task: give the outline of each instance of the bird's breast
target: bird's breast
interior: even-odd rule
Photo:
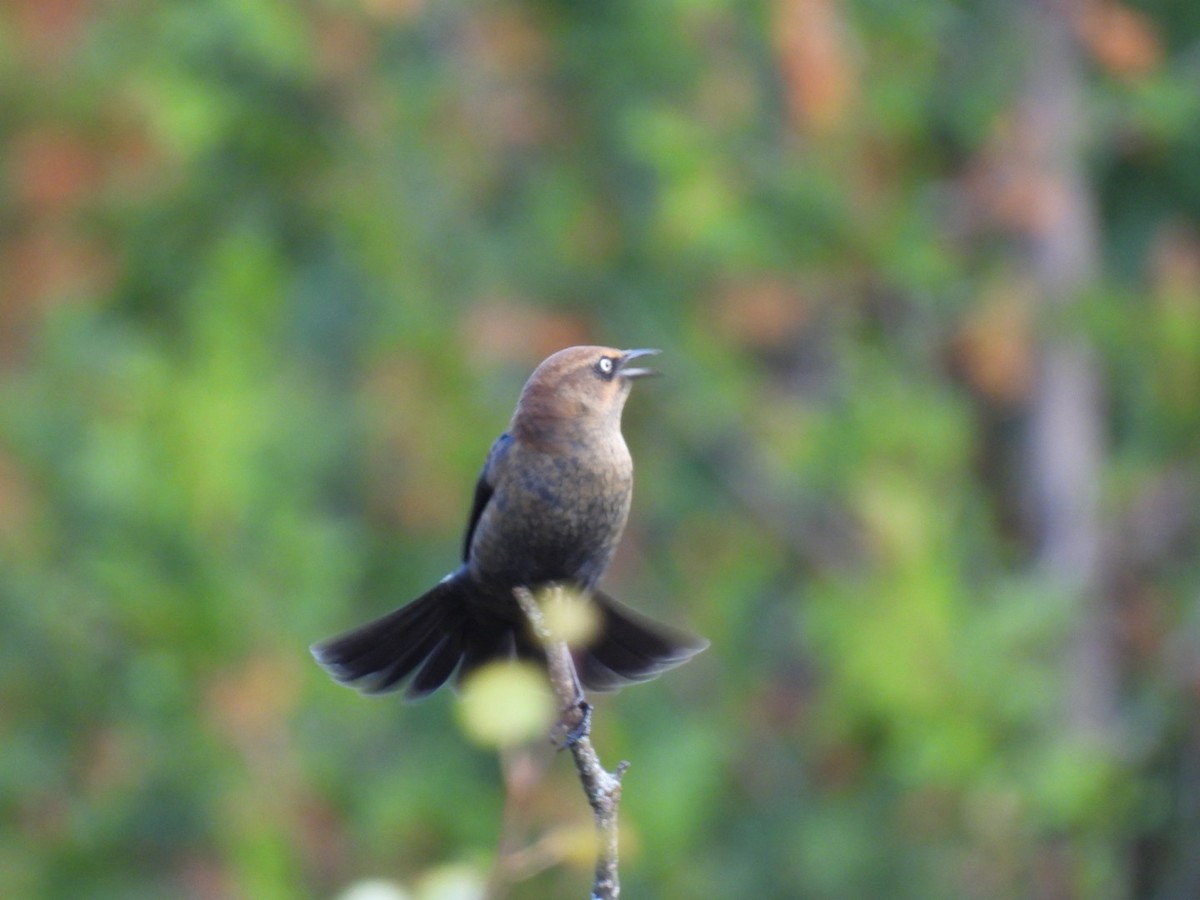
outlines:
[[[623,440],[617,443],[579,448],[579,452],[547,453],[514,446],[494,482],[494,493],[482,515],[470,548],[468,564],[475,578],[507,587],[522,585],[532,587],[552,581],[573,581],[590,588],[599,580],[612,557],[629,513],[632,486],[632,464]]]

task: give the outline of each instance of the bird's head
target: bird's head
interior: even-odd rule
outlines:
[[[622,350],[599,346],[576,346],[559,351],[541,363],[526,382],[514,418],[514,426],[536,426],[539,430],[559,424],[609,421],[619,426],[621,412],[634,379],[657,374],[655,370],[634,365],[635,360],[660,352],[652,349]]]

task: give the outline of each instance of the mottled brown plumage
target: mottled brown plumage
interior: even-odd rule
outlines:
[[[653,373],[630,363],[655,351],[583,346],[560,351],[543,362],[526,383],[507,432],[494,443],[478,481],[464,543],[463,564],[430,591],[395,612],[312,648],[317,660],[337,679],[373,692],[393,689],[407,681],[408,697],[426,696],[456,674],[458,679],[492,659],[515,657],[542,658],[511,591],[518,586],[534,590],[556,582],[590,594],[600,614],[600,632],[590,645],[576,652],[576,664],[585,687],[601,690],[649,678],[699,652],[707,644],[648,620],[595,589],[614,553],[628,515],[632,491],[632,460],[620,430],[621,414],[634,379]]]

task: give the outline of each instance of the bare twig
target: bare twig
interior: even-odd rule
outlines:
[[[541,609],[531,592],[524,588],[515,588],[514,595],[545,651],[550,682],[563,714],[562,726],[565,730],[564,745],[571,750],[582,786],[593,811],[598,840],[598,854],[591,896],[593,900],[616,900],[620,893],[618,869],[618,834],[617,815],[621,792],[621,779],[629,764],[623,761],[612,774],[603,768],[590,740],[590,706],[586,703],[567,644],[554,638],[547,627]]]
[[[542,763],[529,745],[516,748],[500,748],[501,763],[506,789],[506,796],[500,842],[497,851],[496,862],[489,877],[485,895],[490,900],[504,900],[515,882],[531,876],[552,864],[552,860],[542,860],[547,855],[540,849],[546,845],[545,839],[531,847],[521,847],[525,841],[533,790],[541,774]]]

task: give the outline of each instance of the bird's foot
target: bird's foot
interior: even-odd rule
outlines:
[[[591,704],[581,699],[573,706],[567,710],[551,737],[558,750],[569,749],[590,735],[590,731],[593,708]]]

